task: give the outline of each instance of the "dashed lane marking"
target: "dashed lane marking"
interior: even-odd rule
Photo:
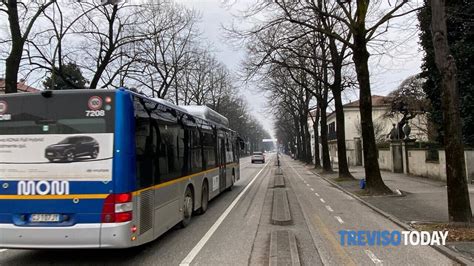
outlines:
[[[311,188],[310,187],[311,191],[315,191],[313,190],[315,189]]]
[[[325,203],[325,200],[322,198],[320,198],[320,201],[323,203]]]
[[[184,259],[180,264],[180,266],[189,266],[198,254],[213,235],[217,230],[222,223],[232,210],[258,177],[265,170],[269,163],[268,161],[264,166],[253,178],[228,207],[227,208],[211,227],[202,238],[194,247]]]
[[[307,184],[305,184],[309,187],[311,185]]]
[[[321,232],[321,235],[324,240],[327,240],[328,244],[331,246],[334,253],[341,261],[341,264],[346,265],[357,265],[347,253],[341,246],[339,240],[335,238],[334,234],[325,224],[319,217],[316,213],[307,213],[308,217],[304,216],[310,223],[314,228],[318,228],[318,232]],[[288,165],[298,177],[300,175],[292,165],[288,163]],[[285,164],[287,163],[285,160]]]
[[[383,261],[376,257],[374,253],[373,252],[369,250],[365,250],[365,252],[374,263],[376,265],[381,266],[383,265]]]
[[[314,194],[318,197],[320,197],[320,195],[319,194],[315,192]]]
[[[341,224],[345,223],[344,222],[341,217],[337,216],[335,216],[336,220],[339,220],[337,221]]]
[[[328,205],[325,206],[326,208],[329,212],[333,212],[333,209]]]

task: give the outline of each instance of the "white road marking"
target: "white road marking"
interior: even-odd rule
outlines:
[[[333,212],[333,209],[328,205],[325,206],[328,211]]]
[[[344,222],[341,217],[337,216],[333,216],[338,220],[339,223],[343,224]]]
[[[270,162],[267,162],[264,167],[260,170],[241,192],[227,208],[201,239],[194,247],[184,259],[180,264],[180,266],[189,266],[190,264],[208,241],[219,227],[241,198],[261,173],[267,166]]]
[[[348,199],[349,200],[353,200],[355,199],[351,196],[341,191],[342,194],[344,198]]]
[[[311,191],[315,191],[313,190],[315,189],[311,188],[310,187]]]
[[[0,253],[7,251],[9,249],[0,249]]]
[[[315,192],[314,194],[319,197],[321,196],[319,194]]]
[[[375,265],[379,265],[379,266],[383,265],[383,261],[376,257],[374,253],[373,252],[369,250],[365,250],[365,252],[374,263]]]
[[[305,184],[309,187],[311,185],[307,184]]]
[[[320,201],[323,203],[325,203],[325,200],[322,198],[320,198]]]

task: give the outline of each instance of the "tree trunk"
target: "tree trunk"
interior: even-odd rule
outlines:
[[[116,44],[114,38],[115,37],[114,30],[114,21],[115,21],[118,10],[118,5],[113,5],[112,14],[111,12],[110,19],[108,19],[108,47],[103,58],[98,66],[90,83],[90,89],[96,89],[102,75],[106,69],[109,63],[116,48]]]
[[[465,166],[464,149],[462,139],[459,99],[456,74],[457,72],[455,61],[453,57],[450,53],[447,38],[447,30],[445,18],[445,4],[444,0],[431,0],[432,20],[432,33],[436,65],[442,76],[442,96],[443,116],[445,128],[445,142],[446,164],[447,184],[449,223],[460,223],[469,224],[472,219],[472,214],[466,177]]]
[[[369,54],[367,50],[365,36],[365,28],[358,33],[354,35],[353,60],[355,64],[360,91],[359,102],[359,107],[360,111],[363,146],[364,163],[366,183],[367,189],[370,194],[388,194],[393,192],[385,185],[382,179],[379,167],[372,115],[371,89],[370,86],[370,77],[368,65]]]
[[[322,154],[323,170],[326,172],[332,172],[332,167],[331,165],[329,153],[328,136],[327,121],[326,104],[322,104],[320,109],[321,113],[321,118],[320,116],[321,122],[321,134]]]
[[[345,120],[343,107],[341,95],[341,84],[340,80],[336,82],[335,78],[335,83],[331,86],[334,99],[335,103],[336,121],[337,147],[338,153],[338,170],[340,178],[354,178],[349,171],[348,163],[347,161],[345,133]]]
[[[11,36],[12,40],[11,50],[9,55],[6,60],[5,79],[5,93],[16,93],[17,89],[18,73],[22,55],[24,43],[24,40],[20,29],[18,13],[17,2],[16,0],[9,0],[7,4],[8,16],[10,31]]]
[[[306,138],[304,125],[302,115],[300,115],[299,126],[300,126],[301,138],[302,139],[301,143],[301,147],[302,153],[300,159],[304,162],[306,162],[307,148],[306,150],[307,145],[306,144],[307,140]]]
[[[303,158],[302,158],[305,163],[311,163],[311,148],[310,139],[307,122],[307,116],[305,115],[301,115],[300,118],[300,123],[303,140],[302,143],[303,154]]]
[[[18,73],[22,54],[23,48],[23,44],[21,40],[20,43],[16,43],[12,42],[12,46],[11,51],[9,55],[6,60],[5,81],[5,93],[17,93],[17,87]]]
[[[319,145],[319,128],[320,114],[319,107],[316,108],[316,113],[313,125],[314,135],[314,156],[315,168],[321,168],[321,163]]]
[[[296,154],[295,158],[297,159],[301,159],[301,135],[298,120],[295,116],[294,119],[293,117],[294,121],[296,133]]]

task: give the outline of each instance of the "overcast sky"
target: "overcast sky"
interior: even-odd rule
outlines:
[[[394,27],[388,32],[389,40],[404,40],[402,45],[390,48],[387,55],[381,56],[373,49],[370,63],[371,71],[372,94],[385,95],[396,88],[401,81],[409,76],[420,72],[422,53],[418,44],[418,33],[415,31],[408,32],[405,28],[409,26],[412,28],[416,28],[416,20],[414,16],[409,19],[405,18],[390,24]],[[233,16],[252,4],[253,0],[235,0],[233,5],[229,5],[228,1],[222,0],[178,0],[182,3],[199,11],[202,15],[201,26],[201,30],[206,38],[212,43],[216,50],[217,58],[229,67],[233,71],[238,71],[241,62],[245,55],[244,48],[236,49],[227,43],[223,36],[222,24],[227,25],[232,22]],[[273,120],[265,109],[267,103],[264,95],[257,92],[251,87],[241,87],[240,90],[247,100],[252,111],[268,131],[273,134]],[[344,102],[358,99],[358,91],[347,91],[344,96]],[[398,29],[398,26],[403,26],[403,29]]]
[[[391,23],[388,33],[383,35],[390,40],[396,40],[403,44],[381,52],[390,54],[382,56],[378,55],[381,51],[372,50],[370,65],[372,88],[372,94],[385,95],[397,87],[400,82],[409,76],[420,72],[422,52],[418,44],[418,32],[415,30],[406,30],[407,27],[416,28],[416,18],[414,15],[410,18],[405,17]],[[229,68],[231,72],[235,73],[239,70],[241,62],[245,55],[245,49],[232,46],[225,39],[221,25],[229,25],[236,18],[232,15],[237,15],[248,7],[255,3],[256,0],[175,0],[200,12],[202,17],[200,25],[201,32],[203,33],[205,41],[212,43],[212,49],[216,55],[217,59],[224,63]],[[253,88],[252,85],[245,86],[241,84],[237,84],[242,95],[244,95],[252,112],[259,121],[264,125],[265,129],[273,135],[273,120],[270,113],[266,110],[267,102],[264,96]],[[345,102],[358,99],[358,91],[347,91],[343,97]],[[6,33],[6,21],[0,21],[0,32]],[[3,66],[0,66],[0,70],[3,72]]]

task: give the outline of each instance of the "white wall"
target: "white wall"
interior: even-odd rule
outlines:
[[[422,149],[418,150],[408,150],[408,160],[409,170],[410,174],[441,180],[446,180],[445,156],[445,152],[443,150],[439,150],[439,162],[426,162],[426,150]]]
[[[444,150],[438,150],[439,154],[439,162],[432,162],[426,161],[426,150],[419,149],[421,150],[409,150],[408,153],[409,168],[410,174],[431,178],[439,180],[446,180],[446,159]],[[466,168],[466,172],[468,180],[474,179],[474,150],[466,150],[465,153]]]
[[[379,149],[378,152],[379,157],[378,158],[379,166],[381,170],[386,170],[391,171],[392,167],[392,159],[390,149]]]

